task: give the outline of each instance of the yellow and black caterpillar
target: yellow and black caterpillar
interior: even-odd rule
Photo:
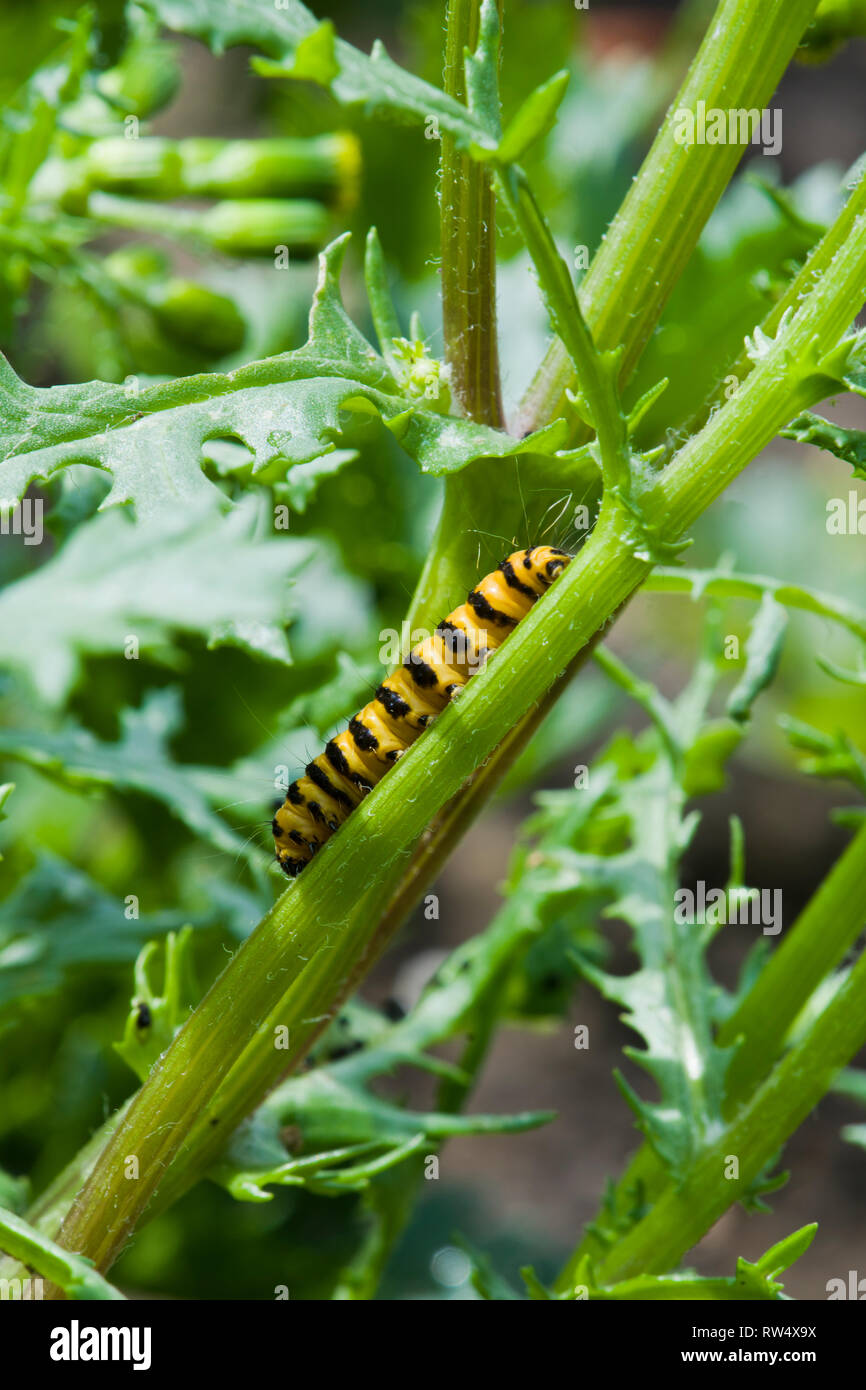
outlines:
[[[366,705],[306,768],[304,776],[292,783],[272,822],[277,861],[285,873],[294,878],[380,779],[503,641],[571,560],[569,553],[545,545],[514,552],[468,594],[467,602],[450,613],[431,635],[413,649],[401,668],[381,682],[373,701]]]

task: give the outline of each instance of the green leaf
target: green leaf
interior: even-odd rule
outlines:
[[[694,678],[672,705],[605,652],[602,667],[646,709],[656,726],[636,742],[624,736],[613,741],[598,765],[590,768],[589,785],[606,773],[607,789],[584,828],[570,820],[571,807],[587,796],[587,789],[546,795],[540,800],[544,810],[533,827],[541,833],[528,862],[568,859],[577,903],[581,894],[604,895],[604,916],[625,920],[631,926],[640,968],[625,976],[610,974],[580,951],[581,973],[606,997],[624,1006],[624,1020],[646,1040],[644,1050],[627,1048],[625,1053],[649,1074],[660,1091],[658,1100],[644,1101],[623,1077],[617,1078],[643,1130],[671,1174],[682,1175],[699,1151],[724,1129],[725,1078],[733,1049],[717,1047],[714,1038],[720,991],[706,967],[706,949],[713,934],[711,926],[682,920],[676,909],[680,864],[696,827],[696,817],[685,810],[690,754],[693,772],[708,755],[706,707],[717,679],[715,652],[710,646],[698,664]],[[725,739],[724,751],[717,748],[712,756],[718,770],[732,744]]]
[[[467,103],[470,111],[483,129],[487,131],[492,142],[497,145],[501,137],[501,113],[498,76],[500,52],[500,26],[497,0],[481,0],[478,43],[474,53],[465,52],[465,72]]]
[[[741,724],[729,719],[709,721],[701,731],[687,752],[683,776],[683,789],[690,798],[724,790],[727,778],[727,763],[740,745],[744,736],[744,730]]]
[[[192,927],[187,925],[178,933],[170,931],[165,940],[164,982],[161,994],[152,980],[151,966],[159,952],[159,943],[150,940],[139,955],[134,966],[135,993],[132,999],[122,1041],[113,1046],[142,1082],[161,1053],[168,1047],[198,998],[198,991],[191,987],[191,959]]]
[[[745,670],[727,700],[726,711],[730,718],[742,722],[748,721],[755,698],[773,681],[780,660],[788,621],[785,608],[770,594],[765,594],[750,629],[746,644],[746,661]]]
[[[25,675],[46,702],[60,702],[79,678],[83,657],[106,653],[135,659],[144,652],[158,657],[175,632],[196,633],[212,647],[232,645],[256,656],[286,664],[291,660],[284,630],[297,598],[287,586],[316,555],[314,542],[263,533],[264,516],[256,498],[246,498],[227,515],[204,503],[152,514],[136,524],[128,514],[118,510],[95,516],[77,529],[59,551],[41,567],[0,592],[0,660]]]
[[[368,1089],[370,1080],[408,1064],[466,1085],[469,1081],[462,1071],[427,1050],[432,1046],[476,1026],[477,1011],[494,983],[508,980],[533,941],[542,939],[553,916],[540,899],[562,895],[573,888],[567,870],[542,865],[529,871],[534,889],[524,880],[519,893],[506,904],[487,930],[458,948],[438,969],[411,1012],[397,1023],[387,1023],[378,1012],[357,1004],[345,1007],[317,1045],[312,1059],[323,1062],[312,1071],[284,1082],[236,1133],[211,1176],[241,1200],[267,1200],[269,1185],[309,1186],[322,1193],[366,1187],[375,1173],[420,1153],[448,1135],[520,1131],[545,1122],[552,1117],[541,1111],[507,1116],[463,1116],[443,1111],[410,1112],[379,1098]],[[287,1154],[285,1139],[287,1133],[303,1138],[303,1158]],[[572,819],[589,814],[595,794],[573,809]]]
[[[843,428],[811,412],[803,412],[785,429],[781,431],[782,437],[805,443],[830,452],[843,461],[852,465],[854,477],[866,480],[866,432],[860,430]]]
[[[0,755],[27,763],[49,777],[74,788],[112,790],[119,794],[132,791],[154,798],[202,840],[223,851],[255,859],[261,852],[236,834],[212,808],[214,802],[238,801],[242,791],[262,802],[267,796],[268,781],[249,778],[245,783],[230,770],[175,763],[169,742],[182,723],[179,690],[167,688],[147,694],[139,708],[120,711],[120,738],[115,742],[105,742],[71,720],[55,732],[0,729]]]
[[[98,1273],[91,1260],[62,1248],[11,1211],[0,1208],[0,1248],[27,1267],[60,1287],[71,1298],[77,1300],[125,1300],[124,1296]]]
[[[224,916],[217,906],[206,916],[176,911],[130,913],[130,904],[122,898],[112,896],[75,866],[50,854],[40,853],[34,868],[19,882],[0,907],[0,1009],[6,1009],[24,999],[51,993],[60,987],[70,970],[83,967],[124,965],[134,960],[145,942],[190,923],[201,927]]]
[[[112,488],[102,505],[133,501],[139,515],[191,506],[200,498],[227,500],[202,473],[203,450],[208,441],[232,439],[246,446],[252,455],[251,480],[270,484],[284,479],[288,465],[312,462],[340,445],[351,447],[361,424],[371,416],[380,418],[405,450],[427,474],[448,474],[481,457],[501,458],[524,453],[553,452],[564,443],[568,427],[563,419],[523,439],[425,408],[424,397],[404,393],[384,361],[353,324],[339,298],[339,275],[349,238],[343,236],[322,254],[307,343],[301,349],[252,363],[225,374],[205,374],[147,386],[130,395],[130,387],[100,382],[45,388],[28,387],[0,358],[0,496],[10,505],[33,481],[44,480],[73,463],[88,463],[112,475]]]
[[[256,71],[267,77],[311,80],[329,88],[338,101],[348,106],[363,105],[367,112],[422,124],[432,116],[466,148],[475,143],[490,143],[484,127],[473,120],[466,108],[434,86],[418,78],[392,61],[381,42],[376,41],[369,56],[341,39],[336,39],[299,0],[282,0],[279,8],[252,0],[210,0],[204,5],[198,0],[147,0],[147,8],[169,29],[198,36],[217,53],[237,44],[249,45],[268,56],[252,60]]]
[[[335,45],[336,36],[333,24],[330,20],[324,20],[320,25],[300,40],[295,51],[290,75],[295,78],[313,81],[328,88],[339,75],[340,69],[336,54]]]
[[[536,88],[524,102],[507,126],[496,152],[496,159],[503,164],[519,161],[531,146],[550,132],[553,126],[570,78],[570,73],[564,69]]]
[[[788,716],[781,716],[778,722],[794,748],[813,755],[803,760],[802,768],[806,773],[823,778],[848,780],[866,796],[866,755],[847,734],[837,729],[831,734]]]

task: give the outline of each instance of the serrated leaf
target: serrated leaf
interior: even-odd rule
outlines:
[[[563,70],[535,89],[526,99],[508,125],[496,152],[497,161],[505,164],[518,161],[535,142],[547,135],[553,127],[570,78],[569,71]]]
[[[726,711],[731,718],[741,722],[748,720],[754,700],[773,680],[780,660],[787,627],[787,614],[785,608],[770,594],[765,594],[750,629],[746,644],[746,661],[745,670],[727,700]]]
[[[605,652],[602,666],[644,706],[656,726],[637,743],[621,735],[590,773],[590,783],[607,764],[617,773],[599,807],[571,843],[571,864],[576,884],[608,899],[603,915],[625,920],[631,926],[640,968],[627,975],[613,975],[581,954],[581,972],[602,994],[624,1006],[624,1019],[644,1040],[645,1048],[625,1051],[657,1084],[660,1099],[646,1102],[625,1078],[617,1079],[653,1147],[674,1177],[685,1173],[694,1157],[724,1129],[725,1079],[733,1049],[717,1047],[714,1038],[720,991],[708,972],[705,955],[710,933],[698,923],[679,919],[675,895],[680,863],[694,833],[696,818],[685,811],[684,767],[707,729],[706,708],[717,676],[712,652],[702,657],[692,681],[674,705],[669,703]],[[543,798],[551,813],[536,824],[542,835],[532,858],[544,859],[570,842],[566,805],[587,795],[586,789],[559,795],[557,804]]]
[[[217,919],[217,910],[207,917],[178,911],[148,912],[145,904],[138,917],[129,916],[125,899],[111,895],[73,865],[47,853],[40,853],[34,868],[19,882],[0,906],[0,1008],[6,1008],[20,1000],[53,992],[62,984],[68,972],[78,967],[123,965],[134,960],[147,940],[181,928],[187,922],[199,927]]]
[[[125,1296],[98,1273],[92,1261],[87,1258],[64,1249],[13,1212],[0,1208],[0,1248],[22,1264],[60,1287],[68,1297],[77,1300],[125,1300]]]
[[[314,542],[261,533],[261,511],[255,498],[246,498],[226,516],[208,502],[153,514],[138,523],[121,510],[98,515],[76,529],[60,550],[41,567],[0,592],[0,660],[24,674],[47,703],[60,703],[77,680],[85,655],[109,653],[122,657],[134,637],[139,653],[156,653],[168,646],[173,632],[196,633],[213,646],[234,645],[254,655],[287,664],[291,658],[284,631],[294,606],[289,584],[315,556]]]
[[[253,60],[255,69],[264,76],[276,78],[305,78],[327,86],[337,100],[348,106],[363,105],[367,111],[421,124],[432,116],[466,148],[475,143],[488,143],[488,134],[458,101],[394,63],[378,40],[369,56],[340,38],[331,39],[324,27],[300,0],[281,0],[280,7],[242,0],[147,0],[146,6],[167,28],[199,37],[217,53],[237,44],[251,45],[267,57]]]
[[[103,741],[73,721],[68,721],[55,732],[0,729],[0,755],[27,763],[45,775],[73,788],[135,792],[154,798],[202,840],[225,852],[255,858],[259,851],[233,831],[211,807],[214,802],[239,799],[243,784],[228,770],[174,762],[169,742],[181,723],[180,691],[167,688],[147,694],[139,708],[120,711],[120,738],[114,742]],[[258,785],[247,783],[243,789],[265,801],[270,787],[263,777]]]
[[[783,437],[826,450],[853,467],[855,478],[866,479],[866,432],[842,427],[811,412],[803,412],[785,429],[780,432]]]
[[[150,940],[136,959],[134,970],[135,989],[121,1042],[114,1043],[114,1049],[137,1075],[140,1081],[144,1081],[160,1054],[168,1047],[198,998],[198,992],[191,987],[192,964],[191,959],[192,927],[186,924],[178,934],[170,930],[165,940],[163,982],[160,992],[153,980],[152,966],[159,951],[159,943]]]
[[[339,297],[339,276],[348,240],[345,236],[322,252],[307,344],[300,349],[246,365],[226,374],[205,374],[147,386],[131,396],[127,387],[101,382],[46,388],[28,387],[0,357],[0,498],[12,505],[33,481],[43,480],[74,463],[88,463],[110,474],[113,485],[102,506],[131,501],[140,516],[194,505],[202,498],[228,505],[223,492],[202,473],[203,450],[208,441],[231,439],[246,446],[252,457],[251,479],[271,484],[284,478],[289,465],[309,462],[338,447],[352,447],[359,420],[378,415],[424,472],[438,475],[457,471],[479,457],[501,458],[528,452],[553,452],[566,442],[567,425],[563,419],[521,440],[490,428],[425,408],[424,399],[405,395],[384,361],[348,317]]]

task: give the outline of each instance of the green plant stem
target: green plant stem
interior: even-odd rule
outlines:
[[[786,1034],[818,984],[840,963],[856,941],[866,921],[866,826],[861,828],[800,915],[794,927],[765,966],[745,1000],[719,1031],[718,1044],[725,1047],[743,1039],[727,1076],[730,1105],[751,1094],[766,1075],[770,1065],[782,1051]]]
[[[609,1284],[643,1274],[662,1273],[674,1267],[753,1182],[829,1088],[835,1076],[866,1041],[866,952],[862,955],[842,987],[803,1038],[777,1066],[714,1144],[699,1157],[683,1183],[669,1183],[644,1219],[614,1245],[597,1266],[598,1281]],[[571,1261],[556,1283],[561,1292],[573,1286],[576,1269]],[[739,1164],[736,1178],[729,1177],[732,1156]]]
[[[474,159],[457,151],[454,137],[444,131],[441,142],[440,181],[440,222],[442,309],[445,355],[451,373],[450,384],[465,416],[498,429],[503,427],[496,328],[495,199],[490,171]],[[464,51],[476,47],[479,35],[480,0],[448,0],[443,87],[448,95],[465,104]]]
[[[694,597],[737,598],[760,601],[769,593],[779,604],[826,618],[841,625],[862,641],[866,641],[866,612],[840,598],[760,575],[725,574],[710,571],[658,568],[648,577],[643,587],[643,592],[681,594],[690,594]]]
[[[605,508],[587,544],[554,586],[511,634],[508,644],[357,809],[339,836],[331,840],[240,949],[158,1062],[102,1154],[63,1226],[62,1243],[107,1267],[124,1244],[193,1129],[220,1128],[224,1135],[298,1059],[375,931],[377,916],[393,896],[412,849],[434,816],[501,741],[504,732],[533,709],[572,660],[646,577],[650,563],[636,557],[634,538],[618,506]],[[863,218],[780,340],[770,348],[737,394],[682,451],[644,499],[647,522],[674,542],[793,415],[813,402],[827,386],[820,374],[800,376],[797,365],[833,348],[861,303],[866,282],[866,222]],[[225,1112],[210,1110],[218,1089],[233,1070],[243,1078]],[[291,1028],[289,1052],[274,1049],[272,1028],[276,1019]],[[128,1181],[124,1165],[130,1154],[139,1158],[139,1178]]]
[[[866,826],[859,831],[807,905],[777,951],[772,955],[745,999],[720,1030],[717,1043],[727,1047],[740,1039],[739,1049],[732,1060],[727,1082],[727,1104],[730,1111],[744,1102],[767,1075],[783,1047],[787,1031],[820,982],[837,965],[858,938],[866,913]],[[613,1219],[624,1218],[638,1196],[642,1204],[652,1202],[669,1182],[667,1173],[651,1146],[645,1142],[634,1156],[606,1204],[606,1212],[613,1212]],[[603,1259],[607,1248],[595,1227],[588,1229],[560,1276],[560,1288],[567,1285],[585,1255]],[[605,1213],[600,1213],[596,1222],[605,1222]]]
[[[828,874],[763,970],[739,1008],[721,1028],[717,1041],[721,1047],[728,1047],[740,1038],[740,1048],[734,1057],[727,1082],[727,1104],[732,1109],[746,1099],[767,1074],[784,1045],[785,1034],[816,988],[856,941],[864,923],[866,895],[866,827],[862,828]],[[638,1198],[642,1203],[651,1201],[667,1186],[667,1171],[647,1142],[635,1154],[606,1203],[606,1212],[612,1212],[614,1220],[626,1217]],[[591,1226],[571,1255],[562,1276],[566,1284],[586,1254],[601,1259],[607,1250],[598,1231]],[[600,1213],[595,1222],[605,1223],[606,1213]]]
[[[824,273],[840,247],[848,237],[856,221],[866,210],[866,169],[864,169],[837,217],[825,234],[813,248],[800,270],[760,325],[763,333],[774,336],[785,314],[794,311]],[[721,379],[695,416],[678,430],[672,448],[678,447],[676,442],[700,430],[713,411],[719,408],[728,397],[733,380],[740,382],[751,372],[752,364],[744,346],[736,359],[728,365]]]
[[[732,172],[741,151],[721,146],[699,146],[685,152],[673,139],[669,117],[598,252],[578,294],[587,328],[598,349],[610,350],[622,345],[621,382],[633,367]],[[491,465],[483,460],[446,483],[440,520],[410,607],[411,626],[430,627],[456,602],[477,573],[478,536],[494,525],[529,544],[536,540],[521,491],[519,462]],[[815,1],[790,6],[726,0],[718,7],[703,44],[670,111],[704,97],[708,106],[723,104],[753,106],[769,97],[815,7]],[[571,353],[559,342],[552,345],[513,423],[513,432],[521,436],[569,410],[563,392],[576,382]],[[852,201],[790,290],[794,305],[819,277],[850,233],[859,205]],[[787,303],[764,324],[767,331],[774,331]],[[639,304],[639,312],[623,315],[622,304]]]
[[[623,539],[619,510],[604,511],[590,540],[557,584],[511,635],[505,657],[480,674],[426,735],[423,749],[412,748],[359,809],[341,834],[337,854],[332,840],[244,945],[159,1062],[102,1155],[63,1228],[63,1242],[105,1266],[120,1249],[194,1125],[222,1125],[222,1134],[259,1100],[305,1048],[371,932],[365,912],[395,888],[407,854],[437,809],[458,790],[466,774],[494,749],[504,729],[534,706],[568,663],[643,580],[650,566],[633,555],[631,539]],[[649,515],[674,540],[795,413],[809,404],[823,382],[789,381],[791,361],[835,343],[850,320],[866,283],[866,227],[860,225],[778,344],[769,351],[735,397],[680,454],[645,500]],[[228,1113],[209,1114],[208,1102],[234,1067],[244,1080]],[[292,1022],[292,1045],[288,1053],[274,1051],[271,1030],[275,1019]],[[134,1184],[123,1177],[124,1159],[133,1153],[139,1160],[139,1179]],[[423,793],[413,769],[424,758]],[[371,874],[371,845],[378,858]]]
[[[817,0],[722,0],[708,24],[704,41],[628,194],[608,230],[580,287],[580,303],[593,338],[601,351],[622,347],[621,382],[628,379],[705,225],[743,153],[741,146],[679,145],[674,137],[676,111],[695,108],[701,98],[708,108],[760,108],[767,104],[817,7]],[[567,412],[565,392],[576,383],[567,347],[556,340],[550,347],[521,404],[513,428],[519,436]],[[623,303],[631,307],[628,316],[623,316]]]
[[[603,361],[585,321],[570,271],[557,249],[554,239],[523,172],[517,166],[499,171],[499,183],[504,199],[520,229],[537,272],[552,325],[558,334],[571,363],[596,436],[603,483],[608,494],[614,490],[627,493],[630,485],[629,456],[625,423],[620,407],[613,363]]]

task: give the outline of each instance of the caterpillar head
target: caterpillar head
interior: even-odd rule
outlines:
[[[553,582],[565,568],[573,557],[567,552],[558,548],[546,546],[534,547],[531,553],[531,561],[533,568],[540,577],[549,584]]]

